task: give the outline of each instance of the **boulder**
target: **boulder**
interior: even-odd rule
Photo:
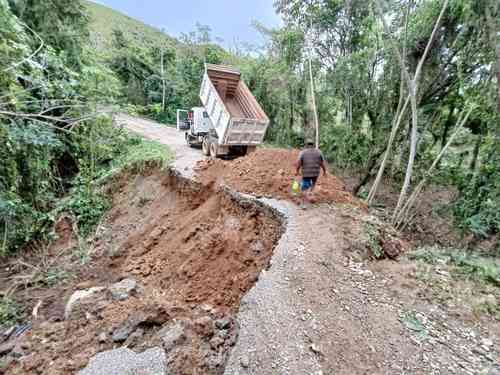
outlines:
[[[66,305],[65,310],[65,320],[75,319],[86,315],[87,310],[93,309],[102,301],[106,300],[106,288],[102,287],[94,287],[84,290],[78,290],[73,293],[70,297]]]
[[[173,349],[177,345],[182,344],[186,339],[185,326],[180,322],[175,322],[175,323],[168,325],[160,330],[157,334],[160,338],[162,342],[163,347],[167,352]]]
[[[99,353],[91,358],[87,366],[82,370],[78,372],[78,375],[135,375],[139,374],[156,375],[163,375],[168,373],[166,362],[166,356],[164,350],[156,346],[141,353],[136,353],[129,349],[125,348],[120,348]]]
[[[137,289],[137,283],[134,279],[128,278],[122,280],[119,282],[112,285],[108,288],[114,300],[122,301],[129,298],[130,294]]]

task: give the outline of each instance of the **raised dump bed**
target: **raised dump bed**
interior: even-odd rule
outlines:
[[[240,71],[231,67],[211,64],[207,64],[200,91],[200,98],[213,125],[214,130],[204,146],[208,146],[213,157],[230,153],[232,148],[244,153],[253,149],[258,145],[262,143],[269,123],[269,119],[256,100],[242,79]]]

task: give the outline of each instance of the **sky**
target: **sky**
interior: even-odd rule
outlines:
[[[222,45],[227,48],[234,47],[235,43],[248,43],[259,45],[263,43],[264,39],[252,26],[252,21],[257,21],[268,27],[275,27],[281,24],[280,17],[275,13],[272,0],[143,0],[94,0],[94,1],[110,7],[148,24],[164,30],[168,34],[177,38],[182,32],[187,33],[196,29],[196,23],[210,26],[213,38],[223,38]]]

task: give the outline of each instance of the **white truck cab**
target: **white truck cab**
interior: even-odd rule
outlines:
[[[181,131],[185,131],[185,137],[186,141],[189,146],[201,146],[204,138],[213,127],[212,123],[207,113],[203,107],[194,107],[190,110],[177,110],[177,130]]]

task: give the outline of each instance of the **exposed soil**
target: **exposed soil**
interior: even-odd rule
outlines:
[[[222,372],[230,348],[236,341],[238,328],[233,316],[238,310],[240,298],[256,281],[261,270],[268,265],[273,248],[281,233],[280,219],[270,210],[226,192],[195,184],[166,172],[153,171],[146,176],[124,176],[110,188],[114,192],[113,207],[99,231],[93,248],[90,262],[82,266],[71,282],[52,290],[52,298],[43,301],[33,328],[20,338],[18,344],[28,355],[10,365],[8,374],[34,373],[55,374],[70,374],[85,366],[89,358],[98,352],[113,348],[118,343],[110,338],[120,329],[129,325],[132,329],[124,344],[139,351],[162,343],[160,329],[179,322],[183,330],[182,338],[189,344],[172,351],[168,357],[169,368],[177,374],[214,374]],[[80,308],[69,320],[64,320],[64,305],[74,290],[105,286],[130,277],[137,281],[138,287],[130,297],[115,302],[106,294]]]
[[[271,148],[256,149],[256,151],[244,157],[229,161],[217,159],[199,161],[195,169],[196,169],[201,180],[226,184],[234,190],[257,196],[270,197],[298,202],[299,198],[293,194],[291,187],[295,176],[295,169],[294,164],[298,157],[299,150],[291,150]],[[361,204],[345,188],[343,182],[333,175],[329,174],[319,178],[314,197],[316,203],[324,203],[328,202]]]

